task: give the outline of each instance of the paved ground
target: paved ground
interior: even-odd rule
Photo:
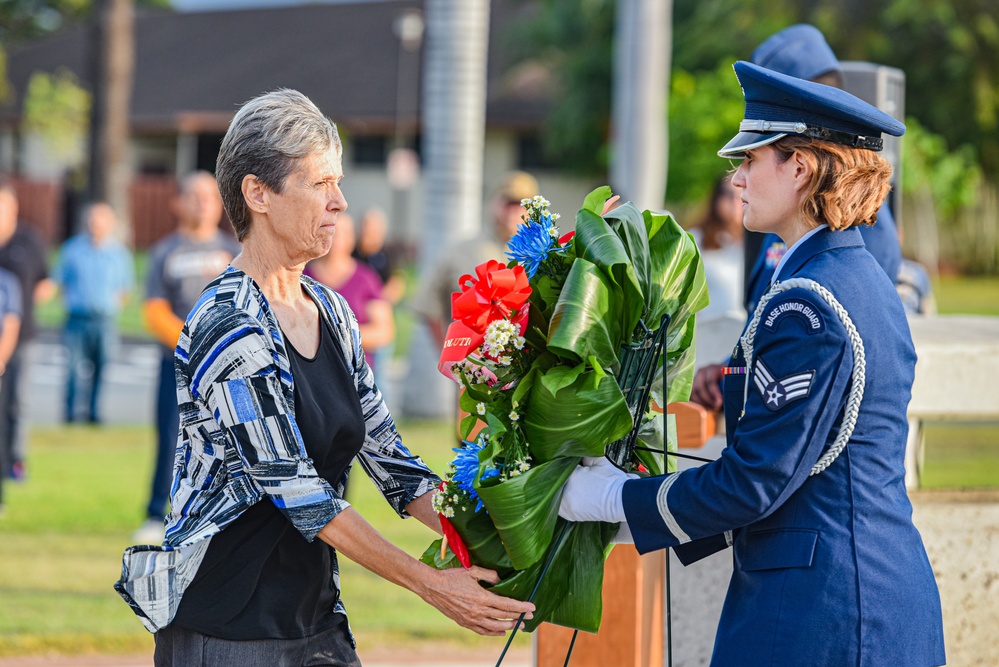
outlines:
[[[429,647],[421,646],[413,649],[402,649],[390,651],[374,651],[361,655],[364,667],[494,667],[498,656],[479,652],[457,651],[449,649],[445,654]],[[42,657],[0,659],[0,667],[152,667],[152,660],[150,656],[88,656],[75,658],[57,657],[48,658]],[[509,652],[502,663],[504,667],[527,667],[532,664],[530,650],[514,649]]]
[[[106,372],[106,382],[101,404],[102,416],[107,423],[125,424],[152,423],[154,406],[154,390],[159,370],[160,352],[156,345],[146,342],[139,343],[127,342],[122,344]],[[43,331],[31,345],[28,351],[30,364],[24,407],[26,419],[32,424],[56,424],[63,418],[66,371],[66,353],[55,332]]]

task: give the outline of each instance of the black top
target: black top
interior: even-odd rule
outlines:
[[[0,266],[14,274],[20,283],[23,314],[18,344],[30,340],[34,334],[34,289],[37,283],[48,277],[45,246],[38,234],[20,220],[12,237],[6,244],[0,247]]]
[[[274,504],[264,497],[213,538],[197,573],[183,597],[173,623],[200,633],[231,640],[245,640],[269,638],[290,639],[307,637],[330,629],[343,618],[332,613],[340,592],[332,577],[336,554],[321,538],[308,543]],[[312,458],[318,474],[335,487],[363,443],[365,428],[358,395],[334,335],[327,325],[320,324],[320,347],[312,360],[301,356],[286,338],[294,384],[295,416],[307,453]]]
[[[377,273],[381,279],[383,284],[388,282],[394,271],[395,263],[390,255],[383,249],[369,255],[362,253],[355,249],[351,256],[367,265]]]

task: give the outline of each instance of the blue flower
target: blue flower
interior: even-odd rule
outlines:
[[[540,266],[556,244],[558,234],[551,216],[546,214],[542,216],[540,220],[531,220],[520,226],[518,230],[508,243],[507,257],[519,263],[524,268],[528,279],[533,278]]]
[[[470,499],[476,501],[475,511],[478,512],[483,506],[482,502],[474,488],[473,484],[479,469],[479,454],[485,447],[479,442],[472,443],[466,441],[464,447],[452,449],[457,455],[452,463],[454,470],[452,479],[463,491],[467,493]],[[482,479],[487,479],[499,476],[499,470],[491,469],[483,472]]]

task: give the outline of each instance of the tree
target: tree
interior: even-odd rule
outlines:
[[[91,119],[89,185],[88,189],[89,199],[107,201],[116,212],[124,235],[130,228],[128,189],[130,173],[127,157],[129,133],[129,116],[134,67],[134,13],[132,0],[97,0],[95,7],[97,13],[93,35],[93,50],[95,55],[93,85],[94,92]]]
[[[7,45],[11,43],[33,38],[57,31],[67,26],[87,20],[92,14],[93,0],[0,0],[0,44]],[[170,0],[138,0],[138,5],[165,9],[170,7]]]
[[[749,59],[755,47],[771,34],[794,23],[809,22],[820,28],[839,57],[844,60],[864,60],[897,67],[907,73],[907,113],[919,119],[926,129],[945,138],[948,151],[969,146],[988,179],[999,180],[999,0],[739,0],[674,0],[673,76],[682,71],[697,79],[717,77],[719,68],[740,59]],[[552,69],[556,84],[546,141],[550,156],[558,162],[589,173],[602,173],[606,167],[606,148],[613,12],[614,0],[538,0],[539,16],[529,27],[520,29],[520,59],[536,59]],[[674,137],[672,154],[681,149],[691,155],[700,145],[683,145]],[[676,190],[669,184],[670,197],[694,195],[698,188]],[[676,129],[671,119],[671,137]],[[731,85],[738,92],[733,75]]]

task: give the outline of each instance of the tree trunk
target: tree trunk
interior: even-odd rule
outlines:
[[[421,276],[428,276],[439,253],[454,241],[474,235],[481,227],[483,165],[489,8],[490,0],[427,0],[425,7],[426,43],[422,117],[424,156],[424,197],[419,265]],[[423,416],[443,416],[453,413],[453,383],[436,372],[436,361],[439,354],[425,326],[418,326],[410,353],[411,366],[404,393],[404,407],[407,414]]]
[[[93,92],[90,139],[89,200],[94,201],[107,201],[118,215],[120,237],[130,242],[131,233],[128,191],[131,178],[128,156],[129,142],[129,118],[134,68],[134,17],[133,0],[94,0],[95,20],[92,45],[93,61]]]

